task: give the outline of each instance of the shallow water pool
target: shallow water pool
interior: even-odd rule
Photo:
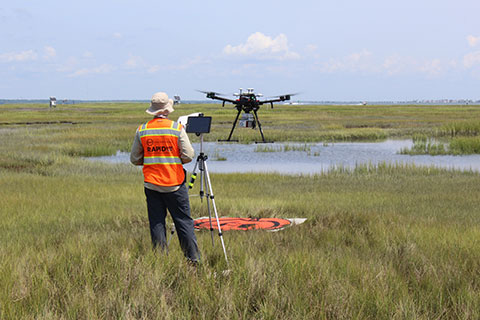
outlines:
[[[325,172],[339,167],[354,168],[358,165],[376,165],[380,163],[401,164],[414,164],[420,166],[432,166],[451,169],[480,171],[480,155],[446,156],[412,155],[405,155],[399,154],[400,150],[412,146],[412,140],[388,140],[383,142],[376,142],[368,143],[364,142],[332,143],[327,144],[319,143],[283,143],[261,144],[243,144],[208,142],[203,143],[203,151],[208,157],[207,164],[209,172],[227,173],[258,172],[276,172],[284,174],[309,174]],[[115,156],[92,157],[91,160],[113,163],[129,163],[129,153],[118,152]],[[195,162],[184,165],[188,171],[192,172]],[[200,144],[195,142],[193,146],[197,156],[200,150]]]

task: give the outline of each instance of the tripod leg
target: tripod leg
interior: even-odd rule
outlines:
[[[204,161],[202,157],[204,155],[200,155],[202,156],[199,156],[199,162],[200,180],[200,190],[199,194],[201,202],[203,202],[204,190],[205,181],[204,166]]]
[[[192,172],[190,181],[187,188],[192,189],[197,176],[196,171],[196,170],[198,166],[199,160],[197,157],[197,160],[195,164],[194,168]]]
[[[237,122],[240,114],[242,110],[240,109],[239,109],[235,119],[233,123],[233,125],[231,131],[227,140],[225,141],[230,141],[231,138]]]
[[[206,178],[210,192],[210,197],[214,211],[220,238],[225,258],[228,267],[228,260],[224,242],[220,224],[214,198],[214,195],[212,190],[211,183],[206,163],[205,161],[204,165]]]
[[[211,190],[209,190],[206,179],[204,179],[204,185],[206,192],[206,198],[208,214],[209,218],[210,230],[212,243],[212,247],[214,247],[214,230],[212,224],[212,220],[210,204],[210,196]]]
[[[253,110],[255,118],[259,128],[260,134],[261,134],[263,143],[266,143],[263,132],[261,126],[261,124],[258,118],[257,111],[255,110]]]

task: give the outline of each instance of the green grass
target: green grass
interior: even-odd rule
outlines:
[[[254,152],[270,153],[273,152],[280,152],[284,149],[280,146],[276,145],[277,146],[258,145],[256,146],[255,147]]]
[[[404,148],[399,152],[400,154],[419,155],[444,155],[449,153],[449,149],[445,145],[445,143],[440,142],[430,138],[424,135],[417,135],[412,138],[413,146],[409,148]]]
[[[47,111],[38,106],[25,105],[0,107],[0,143],[0,319],[476,319],[480,318],[480,225],[480,174],[403,165],[360,166],[352,170],[343,168],[312,176],[265,174],[212,174],[212,185],[219,214],[223,216],[304,217],[308,219],[304,224],[273,233],[260,231],[224,232],[231,272],[229,276],[221,275],[226,266],[217,234],[212,248],[209,231],[197,233],[203,261],[196,272],[185,263],[176,239],[172,239],[169,256],[151,250],[141,169],[127,164],[110,165],[86,161],[80,156],[111,154],[119,150],[128,151],[137,126],[148,119],[141,104],[78,105],[68,110]],[[430,135],[450,121],[460,122],[476,115],[476,107],[419,107],[413,106],[349,107],[299,106],[295,114],[291,108],[265,111],[265,133],[285,127],[283,135],[291,134],[287,140],[306,143],[338,130],[345,133],[370,128],[384,132],[388,137],[418,134]],[[232,110],[209,106],[177,106],[178,113],[190,113],[201,107],[218,119],[209,137],[227,134]],[[198,199],[198,183],[191,194],[192,215],[196,218],[207,214],[206,204]],[[237,130],[243,141],[256,138],[258,131]],[[69,120],[78,124],[59,123],[39,124],[49,118],[53,121]],[[308,119],[315,116],[322,120],[313,123]],[[30,126],[19,122],[38,122]]]
[[[480,154],[480,141],[479,137],[480,133],[480,122],[476,120],[472,121],[467,118],[462,121],[455,121],[445,124],[430,134],[431,137],[444,140],[445,142],[434,141],[436,139],[431,139],[424,134],[414,134],[413,137],[414,147],[400,151],[405,154],[418,154],[441,155],[449,154],[456,155]]]
[[[459,155],[480,154],[480,137],[476,136],[456,136],[444,142],[429,138],[423,135],[415,136],[412,140],[414,145],[410,148],[405,148],[399,151],[401,154],[420,155]]]
[[[295,145],[297,144],[285,144],[282,146],[277,146],[279,145],[271,146],[257,145],[254,150],[254,152],[268,152],[266,153],[275,152],[282,152],[295,151],[299,151],[310,152],[311,150],[311,146],[307,144]]]
[[[345,141],[374,141],[390,138],[408,138],[415,134],[425,134],[429,136],[450,135],[452,131],[464,136],[468,132],[478,132],[478,122],[467,120],[480,118],[480,107],[471,105],[467,106],[417,106],[413,105],[401,106],[337,106],[307,105],[289,106],[277,105],[274,109],[262,108],[258,113],[267,140],[300,142]],[[76,133],[74,137],[65,137],[72,143],[71,150],[80,145],[87,139],[94,140],[96,144],[106,145],[113,142],[110,136],[115,136],[122,149],[128,149],[132,133],[140,123],[149,120],[149,115],[144,112],[148,105],[140,103],[101,103],[60,106],[55,110],[48,110],[48,106],[36,104],[12,105],[2,105],[0,115],[0,129],[12,129],[18,127],[25,127],[25,123],[30,123],[29,127],[46,130],[42,134],[50,135],[51,129],[61,140],[62,130]],[[205,135],[206,141],[214,141],[227,138],[235,116],[235,110],[227,106],[223,108],[218,104],[183,104],[177,106],[171,118],[175,120],[180,116],[196,112],[200,112],[213,117],[211,134]],[[232,137],[246,143],[261,140],[258,130],[237,127]]]
[[[444,125],[439,131],[439,134],[447,135],[452,137],[459,136],[476,136],[480,135],[480,121],[466,120],[462,122],[455,122]]]
[[[477,137],[457,137],[453,138],[450,142],[449,148],[450,148],[452,154],[460,155],[467,154],[480,154],[480,137],[476,136]]]
[[[0,292],[2,318],[224,318],[394,318],[477,317],[480,309],[479,275],[480,247],[475,239],[480,236],[479,221],[480,192],[479,175],[425,168],[382,166],[378,168],[360,167],[353,171],[341,170],[311,177],[262,174],[213,174],[212,179],[219,214],[227,216],[284,217],[307,217],[307,223],[276,233],[256,231],[223,233],[233,273],[227,278],[220,275],[226,267],[217,236],[216,247],[212,249],[208,232],[197,233],[203,256],[201,268],[195,273],[184,263],[176,238],[172,242],[169,257],[151,253],[140,171],[127,165],[110,166],[78,160],[60,160],[41,173],[2,172]],[[206,215],[206,205],[192,196],[192,213],[196,217]]]

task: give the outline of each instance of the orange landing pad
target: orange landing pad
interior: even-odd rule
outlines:
[[[220,226],[222,231],[229,230],[244,230],[242,231],[257,229],[262,229],[266,230],[275,231],[280,230],[292,224],[292,219],[274,218],[248,218],[226,217],[220,217],[219,220]],[[194,220],[194,225],[195,229],[210,229],[210,219],[207,217],[203,217]],[[217,220],[213,217],[211,221],[213,229],[217,230]]]

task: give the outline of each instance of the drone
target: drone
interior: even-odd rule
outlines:
[[[214,99],[222,101],[222,107],[224,107],[226,102],[234,104],[238,112],[233,123],[232,128],[228,137],[226,140],[218,140],[227,142],[234,141],[239,141],[237,140],[231,140],[232,135],[240,115],[243,110],[244,114],[239,124],[244,127],[250,127],[254,130],[257,124],[262,138],[262,143],[267,143],[264,136],[258,116],[257,112],[262,104],[270,104],[272,110],[274,102],[280,102],[288,100],[295,94],[288,94],[272,97],[274,99],[264,100],[257,99],[264,96],[261,94],[256,94],[253,88],[248,88],[245,93],[241,87],[238,93],[232,94],[238,98],[234,99],[225,98],[223,94],[215,92],[199,91],[205,94],[207,98]],[[253,115],[249,113],[253,111]]]

